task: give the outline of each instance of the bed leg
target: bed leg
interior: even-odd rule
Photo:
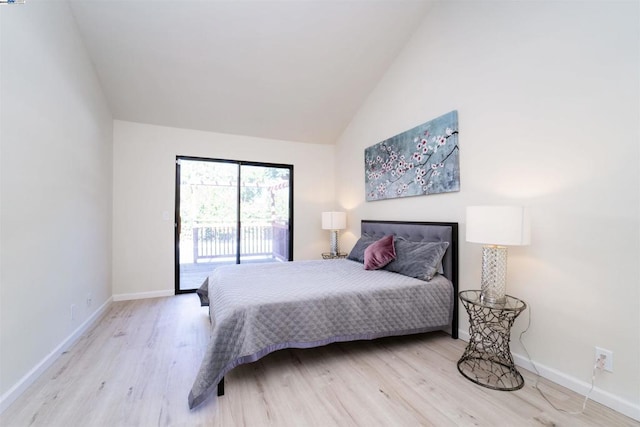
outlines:
[[[217,386],[217,396],[223,396],[224,394],[224,376],[220,381]]]
[[[453,315],[452,319],[451,332],[451,336],[454,340],[459,338],[459,330],[459,320],[458,318],[459,314],[459,310],[457,296],[455,296],[454,299]]]
[[[459,337],[459,323],[457,318],[458,314],[457,309],[454,315],[455,315],[454,321],[452,323],[452,333],[451,335],[453,339],[458,339]]]

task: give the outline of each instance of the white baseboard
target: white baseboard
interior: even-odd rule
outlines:
[[[586,397],[591,387],[591,383],[577,379],[557,370],[535,362],[529,361],[528,357],[516,353],[512,353],[517,366],[521,367],[535,373],[535,367],[539,373],[540,376]],[[622,414],[636,420],[640,421],[640,404],[629,401],[622,398],[611,393],[594,386],[589,398]],[[467,343],[470,337],[468,331],[459,330],[459,338]],[[536,363],[534,368],[532,363]]]
[[[68,350],[81,336],[85,332],[99,320],[109,307],[112,302],[112,298],[110,298],[80,325],[59,345],[35,366],[12,387],[0,397],[0,414],[2,413],[59,358],[61,354]]]
[[[161,291],[156,291],[136,293],[118,294],[113,295],[113,301],[121,301],[142,299],[153,298],[161,297],[174,296],[174,291],[170,290],[163,290]]]

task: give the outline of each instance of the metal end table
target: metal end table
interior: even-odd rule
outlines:
[[[481,300],[481,290],[468,290],[459,292],[460,299],[469,315],[469,342],[464,353],[457,364],[459,372],[468,379],[480,385],[491,389],[507,391],[517,390],[523,387],[524,380],[521,374],[516,369],[509,346],[511,328],[517,316],[526,309],[526,302],[507,295],[504,303],[488,303]]]

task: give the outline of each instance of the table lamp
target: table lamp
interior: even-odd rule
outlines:
[[[331,231],[330,238],[330,251],[332,256],[337,256],[339,253],[338,235],[338,231],[346,228],[346,212],[322,212],[322,228]]]
[[[528,245],[530,241],[530,227],[528,211],[524,206],[471,206],[466,208],[466,241],[484,244],[482,254],[481,301],[491,304],[505,303],[506,286],[507,246],[516,245]]]

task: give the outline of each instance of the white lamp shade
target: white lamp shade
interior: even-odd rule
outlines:
[[[513,245],[528,245],[530,242],[530,222],[527,208],[520,206],[471,206],[466,208],[466,241],[470,242],[487,244],[508,246]]]
[[[326,230],[340,230],[346,228],[346,212],[322,212],[322,228]]]

